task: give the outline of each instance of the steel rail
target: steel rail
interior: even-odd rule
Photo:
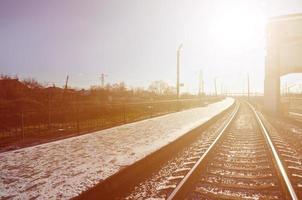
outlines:
[[[206,151],[199,159],[194,165],[192,168],[185,176],[182,180],[172,192],[168,197],[167,200],[171,200],[176,199],[177,196],[181,193],[184,186],[188,180],[200,165],[205,158],[217,143],[225,131],[229,126],[234,119],[236,115],[238,112],[240,105],[240,103],[238,104],[231,115],[226,124],[222,124],[224,125],[219,128],[219,134],[214,141]]]
[[[277,165],[278,169],[282,176],[284,182],[292,200],[298,200],[298,198],[288,176],[280,158],[276,149],[273,144],[273,143],[265,126],[256,110],[251,104],[247,102],[247,103],[253,111],[255,115],[259,125],[260,125],[262,133],[263,133],[268,143],[273,155]]]
[[[302,117],[302,113],[290,112],[288,113],[293,116]]]

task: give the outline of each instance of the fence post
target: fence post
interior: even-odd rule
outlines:
[[[104,106],[103,110],[101,106],[100,108],[101,118],[100,117],[101,123],[101,128],[105,127],[104,126],[104,116],[105,106]]]
[[[124,123],[126,123],[126,105],[127,104],[123,103],[123,115]]]
[[[21,115],[21,125],[22,137],[22,141],[24,141],[24,113],[22,110]]]
[[[76,98],[76,113],[77,127],[77,132],[79,135],[80,131],[80,127],[79,114],[79,104],[78,95]]]
[[[39,120],[38,125],[38,130],[40,136],[41,133],[41,122]]]
[[[51,108],[50,95],[50,91],[48,94],[48,129],[50,132],[51,128]]]
[[[153,111],[155,106],[155,102],[152,106],[152,102],[148,107],[149,107],[150,114],[150,118],[154,117],[153,116]]]

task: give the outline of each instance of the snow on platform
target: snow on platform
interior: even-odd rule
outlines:
[[[234,100],[230,98],[224,100],[204,107],[201,107],[183,111],[120,126],[80,136],[40,145],[2,153],[0,155],[0,199],[10,197],[9,199],[29,199],[33,198],[42,199],[68,199],[76,196],[117,172],[126,166],[130,165],[178,138],[189,131],[204,123],[233,104]]]

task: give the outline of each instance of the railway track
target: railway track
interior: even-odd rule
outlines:
[[[265,117],[260,114],[260,116],[268,129],[270,133],[271,138],[273,142],[277,148],[278,153],[283,161],[285,167],[294,188],[299,199],[302,199],[302,127],[295,124],[295,121],[293,122],[270,117],[267,116]]]
[[[198,131],[198,136],[193,140],[195,141],[185,145],[188,146],[179,151],[175,149],[175,155],[164,163],[159,166],[159,169],[154,171],[151,176],[142,181],[137,184],[127,193],[123,195],[116,198],[117,199],[131,199],[154,198],[166,198],[181,180],[185,176],[177,174],[184,174],[190,170],[194,165],[199,158],[203,155],[215,140],[225,126],[228,122],[235,112],[230,112],[234,109],[230,109],[227,113],[220,117],[217,121],[207,128],[203,130]]]
[[[266,129],[256,111],[244,102],[243,102],[236,115],[222,133],[220,138],[213,143],[211,148],[184,177],[178,185],[171,193],[167,199],[298,199],[298,198],[276,149]]]
[[[228,117],[220,121],[221,125],[216,125],[211,128],[216,129],[215,133],[210,131],[204,134],[203,137],[184,152],[177,156],[180,158],[172,160],[158,172],[153,174],[153,177],[137,186],[131,193],[127,195],[126,199],[148,198],[177,199],[297,199],[302,198],[298,188],[302,186],[297,179],[300,175],[296,173],[289,173],[297,168],[297,154],[289,154],[296,153],[286,146],[280,137],[269,134],[261,116],[247,103],[240,103]],[[157,182],[162,182],[155,189],[150,182]],[[182,159],[182,163],[176,160]],[[290,169],[289,166],[295,166]]]

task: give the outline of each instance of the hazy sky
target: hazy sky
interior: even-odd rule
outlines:
[[[182,90],[197,91],[199,69],[203,70],[206,90],[213,90],[213,78],[217,76],[219,84],[237,91],[241,91],[248,72],[251,78],[251,86],[253,90],[262,91],[264,75],[265,37],[265,18],[272,16],[302,12],[302,0],[296,0],[129,0],[0,0],[0,73],[13,75],[17,74],[21,77],[33,77],[43,82],[53,82],[60,86],[63,85],[66,75],[70,75],[70,82],[71,86],[84,87],[100,84],[100,73],[108,74],[107,81],[112,83],[122,81],[131,86],[146,86],[153,80],[164,80],[171,84],[175,84],[176,49],[182,42],[184,46],[181,52],[181,80],[185,85]],[[289,79],[302,81],[302,75]]]

